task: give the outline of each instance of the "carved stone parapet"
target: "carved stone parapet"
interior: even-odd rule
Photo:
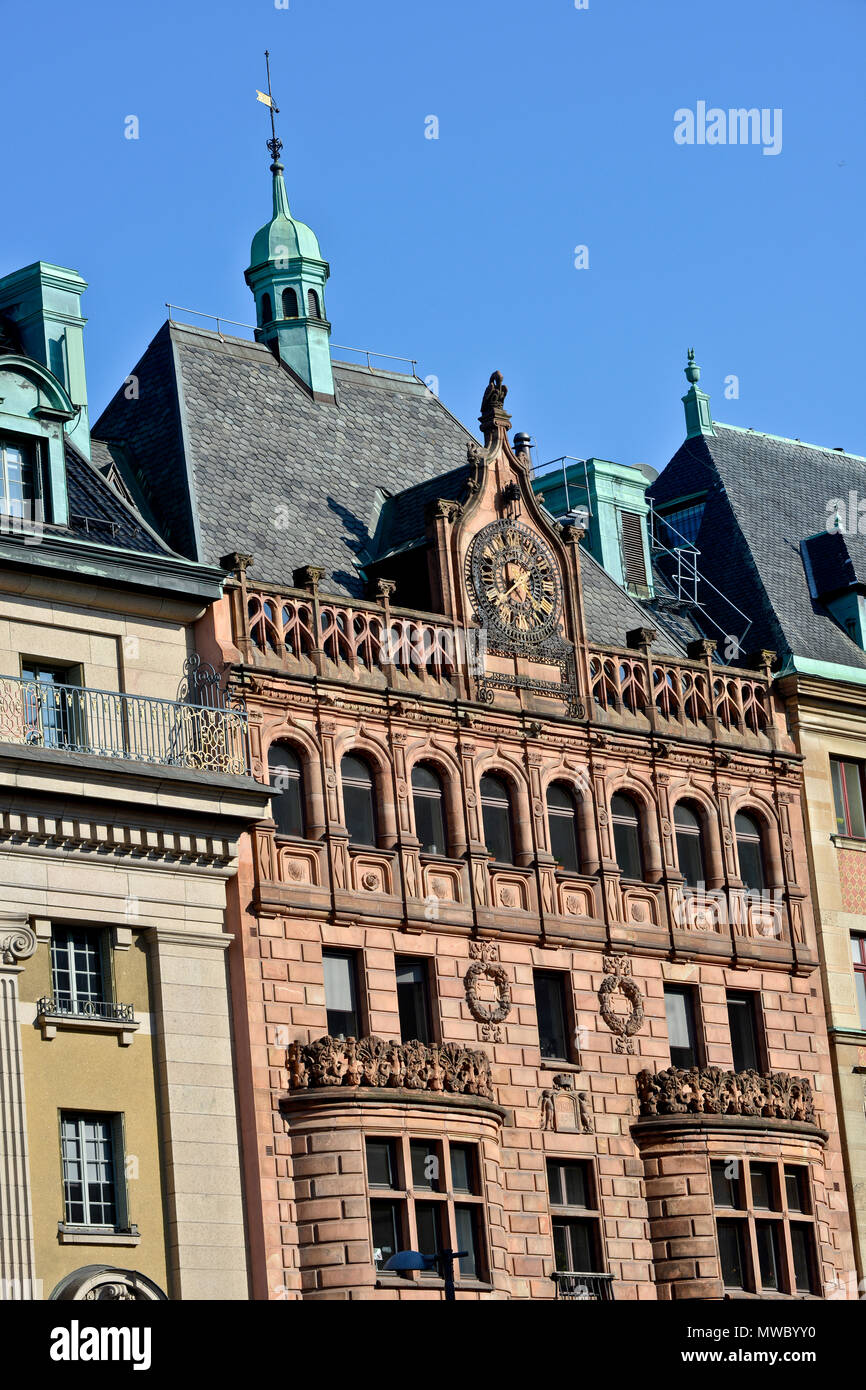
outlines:
[[[290,1090],[335,1086],[387,1088],[475,1095],[493,1100],[489,1058],[485,1052],[453,1042],[427,1045],[416,1040],[401,1043],[372,1036],[361,1037],[325,1036],[312,1043],[293,1042],[288,1046],[287,1061]]]
[[[797,1121],[818,1126],[812,1090],[809,1079],[782,1073],[762,1073],[752,1070],[737,1073],[716,1068],[699,1068],[685,1069],[672,1067],[656,1074],[644,1069],[636,1077],[640,1117],[688,1114],[737,1115]]]

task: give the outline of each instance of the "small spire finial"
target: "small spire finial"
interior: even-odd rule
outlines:
[[[690,384],[696,385],[700,379],[701,371],[700,367],[695,363],[695,352],[694,348],[688,348],[688,361],[684,372]]]
[[[257,90],[257,98],[269,107],[272,134],[272,138],[266,142],[272,157],[272,163],[271,168],[274,173],[283,167],[279,158],[283,145],[276,135],[275,122],[275,115],[280,113],[272,97],[269,61],[269,50],[265,50],[267,81],[267,93],[263,93]]]

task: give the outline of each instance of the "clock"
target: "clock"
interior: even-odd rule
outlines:
[[[522,522],[501,519],[486,526],[474,538],[468,556],[468,572],[476,611],[496,637],[512,645],[524,646],[539,642],[553,634],[559,622],[561,607],[560,583],[556,561],[550,549],[541,537]]]

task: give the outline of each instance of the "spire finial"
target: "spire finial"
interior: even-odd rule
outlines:
[[[275,120],[275,115],[280,113],[273,99],[271,89],[271,80],[269,62],[269,51],[265,50],[267,81],[267,93],[256,90],[257,99],[269,107],[272,133],[272,138],[266,142],[272,157],[271,171],[276,173],[283,168],[279,156],[283,147],[281,141],[276,137]]]
[[[691,385],[696,385],[700,379],[701,371],[700,367],[695,363],[695,352],[694,348],[688,348],[688,361],[684,372],[688,380]]]

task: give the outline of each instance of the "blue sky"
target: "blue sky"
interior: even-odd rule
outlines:
[[[532,433],[540,460],[565,453],[663,465],[682,437],[685,350],[694,344],[717,419],[866,454],[863,334],[863,271],[866,7],[863,0],[737,0],[689,5],[641,0],[533,0],[427,0],[293,0],[282,10],[271,0],[153,0],[137,5],[45,3],[7,8],[4,17],[3,223],[0,274],[40,258],[74,267],[85,276],[89,391],[94,419],[165,318],[165,300],[249,322],[253,303],[243,279],[252,235],[270,213],[266,110],[254,97],[269,46],[292,210],[315,228],[331,268],[327,305],[335,341],[418,358],[420,374],[438,376],[441,396],[455,414],[473,425],[490,371],[504,372],[515,427]],[[782,108],[782,152],[769,157],[757,146],[677,145],[673,113],[701,101],[712,107]],[[123,138],[128,115],[139,117],[139,140]],[[725,378],[738,377],[739,399],[724,399]],[[575,269],[575,246],[588,247],[589,268]],[[439,139],[425,139],[425,118],[438,117]]]

